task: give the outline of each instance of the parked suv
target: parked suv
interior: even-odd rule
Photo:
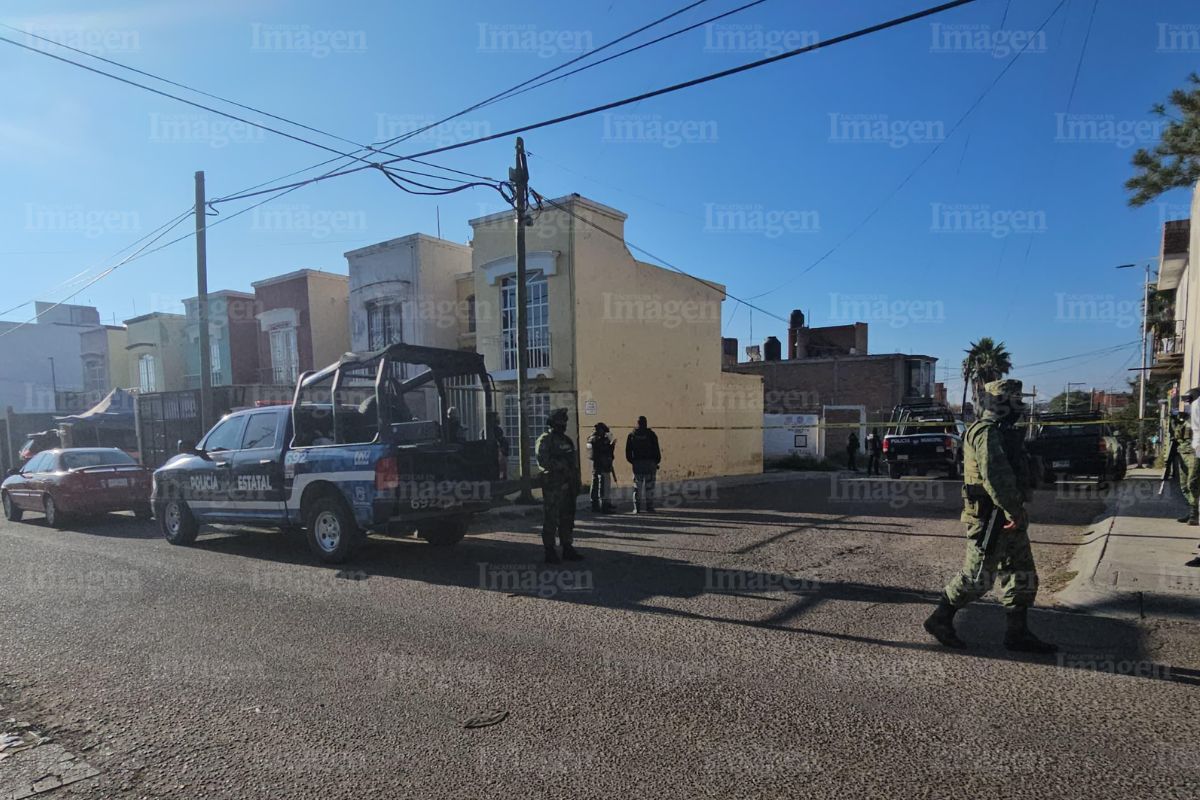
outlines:
[[[890,477],[895,479],[911,473],[922,475],[931,470],[945,472],[949,478],[962,477],[962,431],[960,425],[948,407],[939,403],[901,404],[894,408],[882,445],[883,457]]]
[[[1046,483],[1054,483],[1057,479],[1071,475],[1095,476],[1100,483],[1109,480],[1123,480],[1127,466],[1124,451],[1110,426],[1099,412],[1047,413],[1032,421],[1033,434],[1026,448],[1035,461],[1037,474]]]
[[[450,546],[465,536],[471,514],[486,508],[507,489],[500,484],[500,455],[494,427],[485,424],[492,407],[492,386],[481,355],[475,353],[397,344],[375,353],[347,354],[335,365],[300,376],[292,404],[243,410],[227,415],[207,433],[198,446],[172,458],[154,473],[153,508],[165,538],[175,544],[191,544],[202,524],[219,523],[305,529],[311,551],[324,562],[339,563],[347,559],[368,531],[415,532],[430,543]]]

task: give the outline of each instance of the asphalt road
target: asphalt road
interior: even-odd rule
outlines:
[[[818,475],[770,485],[722,489],[699,482],[651,517],[581,515],[577,540],[588,561],[551,570],[541,565],[535,519],[491,518],[455,549],[438,549],[416,540],[375,538],[344,571],[315,565],[299,536],[211,529],[191,548],[171,547],[148,525],[119,515],[51,531],[37,516],[0,525],[0,719],[14,718],[55,741],[0,761],[0,799],[50,772],[30,753],[83,762],[99,774],[43,795],[97,798],[782,797],[958,797],[1000,792],[1008,798],[1194,797],[1200,778],[1200,627],[1189,623],[1131,622],[1046,609],[1032,615],[1034,629],[1066,648],[1061,658],[1010,657],[1000,646],[1003,612],[991,602],[973,606],[958,617],[967,653],[942,651],[920,628],[931,601],[963,557],[956,481],[878,481]],[[1046,585],[1061,586],[1077,534],[1104,506],[1093,490],[1039,490],[1031,531]]]

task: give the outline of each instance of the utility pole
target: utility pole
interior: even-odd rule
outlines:
[[[50,368],[52,384],[52,406],[54,411],[57,411],[57,390],[55,366],[53,357],[48,357]]]
[[[213,405],[211,377],[211,356],[209,336],[209,318],[206,255],[206,213],[205,177],[203,171],[196,171],[195,176],[195,225],[199,339],[200,357],[200,403],[199,407],[200,427],[202,432],[207,431],[212,421]]]
[[[1139,374],[1138,438],[1139,444],[1139,453],[1145,453],[1145,422],[1146,386],[1147,362],[1147,332],[1148,310],[1148,298],[1150,274],[1150,265],[1148,261],[1145,270],[1144,288],[1142,310],[1143,311],[1141,333],[1141,360]],[[1139,467],[1143,460],[1139,457]]]
[[[514,186],[515,203],[516,301],[516,329],[518,416],[518,445],[520,492],[516,502],[529,505],[535,501],[531,493],[530,454],[527,384],[528,357],[526,246],[526,226],[528,183],[529,175],[523,139],[517,136],[516,144],[515,167],[509,170],[509,178]]]

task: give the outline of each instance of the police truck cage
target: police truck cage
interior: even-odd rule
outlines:
[[[383,481],[381,487],[403,489],[402,482],[475,481],[497,482],[500,470],[499,446],[487,418],[494,409],[494,386],[479,353],[401,344],[368,353],[346,353],[336,364],[300,376],[292,406],[293,432],[292,449],[358,444],[389,444],[397,455],[395,479]]]

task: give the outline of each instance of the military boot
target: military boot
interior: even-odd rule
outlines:
[[[1177,518],[1177,522],[1182,523],[1188,523],[1191,518],[1190,512],[1189,514]]]
[[[940,599],[937,607],[924,623],[924,629],[944,646],[957,649],[965,648],[966,644],[957,635],[953,624],[953,620],[957,610],[943,594]]]
[[[585,559],[570,543],[563,546],[562,559],[565,561],[581,561]]]
[[[1011,651],[1039,654],[1049,654],[1059,651],[1057,646],[1043,641],[1038,638],[1027,628],[1027,608],[1012,608],[1007,613],[1007,628],[1004,640],[1005,648]]]
[[[1189,516],[1185,522],[1190,526],[1195,526],[1200,525],[1200,516],[1194,508]]]

